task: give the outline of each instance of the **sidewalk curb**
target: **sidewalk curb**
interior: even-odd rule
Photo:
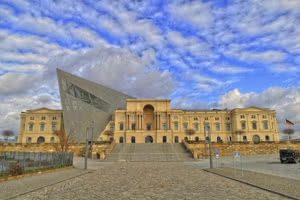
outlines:
[[[203,171],[211,173],[219,176],[233,180],[247,185],[263,190],[279,195],[285,197],[295,200],[300,200],[299,198],[292,196],[286,194],[271,190],[267,189],[263,187],[258,186],[244,181],[227,176],[219,174],[215,172],[210,171],[206,169],[202,169]]]
[[[53,183],[37,188],[32,190],[28,191],[12,196],[9,197],[2,200],[7,200],[17,198],[17,197],[22,196],[29,193],[42,189],[46,187],[54,185],[68,180],[82,176],[92,172],[94,171],[90,170],[88,171],[83,173],[69,178]]]

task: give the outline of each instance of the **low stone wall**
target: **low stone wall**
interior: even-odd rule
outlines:
[[[221,144],[213,143],[212,146],[212,152],[215,157],[216,151],[217,148],[219,152],[219,156],[229,156],[233,155],[233,152],[240,152],[242,156],[243,155],[249,155],[270,154],[278,154],[280,149],[295,149],[300,150],[300,143],[296,144],[284,143],[271,143],[251,144]],[[201,158],[205,156],[205,145],[204,143],[200,144],[191,144],[184,142],[184,144],[189,151],[193,154],[194,158]],[[209,155],[209,146],[207,143],[207,155]]]
[[[51,144],[46,143],[44,144],[28,144],[8,143],[0,143],[0,152],[9,152],[13,151],[16,152],[56,152],[55,147]],[[73,152],[75,156],[83,156],[85,151],[85,144],[71,144],[69,148],[68,152]],[[111,150],[113,148],[112,144],[93,144],[93,152],[107,152],[107,148]],[[89,146],[89,152],[90,150],[90,144]]]

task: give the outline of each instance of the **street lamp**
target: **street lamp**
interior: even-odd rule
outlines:
[[[89,127],[87,127],[86,130],[86,145],[85,154],[85,158],[84,169],[87,169],[87,165],[88,155],[88,135]]]
[[[91,145],[91,158],[93,161],[93,135],[94,125],[94,121],[92,121],[92,132]]]
[[[212,150],[211,137],[210,126],[208,126],[208,133],[209,137],[208,135],[209,139],[209,147],[210,161],[210,167],[212,170],[213,166],[212,154]]]

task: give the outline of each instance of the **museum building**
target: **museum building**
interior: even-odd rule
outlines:
[[[254,107],[242,108],[238,108],[231,110],[193,110],[171,109],[171,99],[127,99],[127,105],[126,110],[116,110],[111,120],[100,135],[99,140],[105,138],[106,133],[111,131],[114,141],[118,143],[179,143],[187,139],[196,141],[208,139],[208,130],[210,130],[212,142],[226,143],[229,142],[251,142],[249,143],[264,141],[268,142],[275,141],[279,141],[279,136],[277,128],[276,116],[276,112],[270,109]],[[187,130],[193,130],[194,134],[190,136],[187,134]]]

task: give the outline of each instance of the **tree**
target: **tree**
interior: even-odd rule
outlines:
[[[57,152],[67,152],[70,145],[70,144],[74,142],[74,137],[75,133],[73,128],[71,129],[69,134],[67,135],[64,128],[63,127],[59,130],[57,130],[53,133],[58,137],[59,140],[58,143],[54,143],[53,145],[55,148]]]
[[[288,140],[292,139],[291,138],[291,135],[293,135],[295,131],[293,130],[295,129],[288,128],[286,129],[284,129],[283,132],[284,134],[288,135]]]
[[[3,136],[5,136],[7,141],[8,141],[8,137],[11,136],[15,135],[13,134],[15,133],[11,130],[4,130],[2,133]]]
[[[187,135],[189,135],[191,141],[191,136],[195,134],[195,130],[191,129],[187,129],[186,132]]]

